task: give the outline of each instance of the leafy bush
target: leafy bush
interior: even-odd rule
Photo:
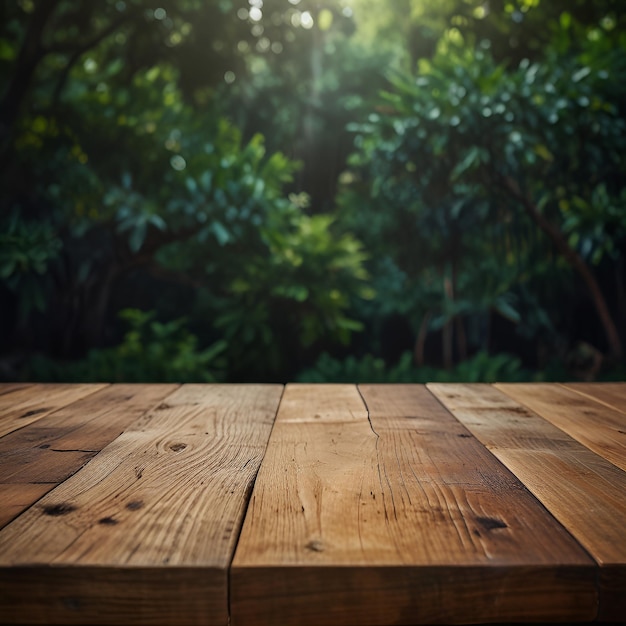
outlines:
[[[87,382],[91,381],[112,382],[214,382],[223,376],[224,361],[223,354],[227,348],[225,341],[219,341],[204,350],[199,350],[197,338],[186,329],[186,322],[183,318],[164,323],[154,320],[154,313],[131,309],[121,311],[120,316],[130,326],[121,344],[109,349],[91,350],[85,359],[74,362],[61,362],[38,356],[30,361],[27,379],[45,381],[64,381]]]
[[[519,351],[526,363],[552,371],[551,357],[568,368],[567,356],[581,340],[603,354],[608,367],[620,360],[626,302],[625,78],[626,12],[614,0],[486,3],[472,0],[386,2],[382,0],[268,0],[257,2],[166,0],[158,9],[149,0],[34,2],[4,3],[0,25],[0,254],[0,375],[10,378],[15,364],[34,352],[66,360],[84,358],[79,368],[38,365],[49,377],[82,377],[82,366],[113,380],[117,312],[129,306],[156,311],[153,320],[133,323],[140,339],[125,338],[126,358],[148,372],[148,346],[156,363],[178,354],[177,376],[195,378],[205,346],[224,339],[229,348],[205,364],[227,380],[288,380],[338,343],[353,354],[373,353],[385,359],[320,360],[320,367],[354,379],[402,380],[421,375],[401,353],[412,349],[416,363],[445,363],[449,377],[455,363],[471,362],[466,378],[516,375],[490,356],[481,365],[467,355]],[[198,340],[190,342],[180,316],[185,315]]]
[[[606,295],[590,266],[618,258],[625,238],[623,177],[626,130],[622,107],[625,70],[622,53],[611,53],[587,41],[582,55],[548,53],[541,62],[522,61],[516,68],[496,63],[485,45],[472,47],[444,39],[432,60],[421,60],[415,73],[397,72],[390,77],[392,85],[364,122],[352,125],[357,149],[346,172],[340,202],[346,222],[373,252],[372,274],[375,288],[382,267],[395,266],[403,279],[392,299],[398,310],[415,303],[408,315],[417,335],[420,324],[427,330],[442,330],[444,359],[452,365],[454,334],[457,340],[456,353],[460,358],[475,349],[490,349],[488,329],[478,343],[468,346],[462,331],[470,315],[482,314],[486,330],[494,313],[507,318],[527,334],[536,324],[527,324],[519,304],[525,292],[532,296],[524,302],[540,305],[533,318],[545,318],[544,328],[561,325],[567,313],[564,302],[575,297],[573,275],[584,287],[606,337],[598,348],[619,358],[622,353],[619,333],[609,311]],[[550,293],[537,297],[543,279],[549,278]],[[380,305],[379,315],[391,306],[388,300]],[[551,310],[551,319],[540,309]]]
[[[43,222],[23,221],[15,214],[4,220],[0,226],[0,283],[4,282],[8,288],[18,296],[20,311],[27,316],[32,310],[45,310],[45,275],[50,265],[58,257],[62,244],[50,224]]]
[[[439,382],[515,382],[539,380],[540,376],[523,369],[519,358],[505,353],[493,356],[480,352],[450,370],[427,367],[416,367],[412,362],[412,354],[406,352],[395,365],[389,366],[381,359],[368,354],[360,359],[351,356],[342,361],[334,358],[326,353],[321,356],[313,368],[303,371],[298,377],[299,382],[322,383],[326,382],[349,383],[416,383]]]
[[[25,116],[17,130],[16,162],[33,175],[34,181],[17,177],[0,189],[0,203],[4,200],[14,216],[0,235],[7,246],[0,258],[0,280],[17,295],[13,305],[24,329],[37,324],[40,332],[15,339],[16,345],[73,359],[103,345],[111,334],[116,297],[127,280],[159,280],[165,293],[170,285],[190,286],[192,293],[185,311],[197,328],[211,318],[229,343],[231,377],[281,376],[291,363],[290,346],[308,348],[317,340],[346,342],[359,325],[346,313],[355,300],[367,295],[363,249],[358,240],[332,225],[333,218],[325,214],[308,215],[307,195],[286,192],[299,164],[278,151],[268,155],[261,133],[244,140],[240,130],[207,106],[201,113],[186,102],[176,83],[179,71],[165,64],[137,72],[129,82],[120,66],[110,66],[94,52],[91,72],[77,65],[65,90],[63,108],[48,115]],[[159,294],[141,306],[159,309]],[[105,146],[115,147],[118,158],[112,160]],[[35,307],[41,318],[32,316]]]

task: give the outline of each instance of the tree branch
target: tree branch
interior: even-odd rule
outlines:
[[[66,64],[56,85],[52,99],[53,108],[58,102],[70,72],[72,68],[76,63],[85,53],[94,48],[100,43],[112,34],[128,21],[128,16],[124,16],[113,22],[106,28],[89,41],[82,44],[77,47],[67,46],[53,46],[46,48],[46,53],[70,53],[71,55]]]
[[[620,336],[610,314],[608,306],[596,278],[584,260],[569,244],[564,236],[540,211],[533,201],[522,192],[517,182],[509,176],[505,176],[502,180],[505,189],[516,199],[520,202],[529,216],[550,239],[560,254],[580,276],[589,290],[593,302],[604,329],[609,346],[609,353],[617,359],[621,359],[623,355],[623,349]]]
[[[4,169],[5,162],[7,158],[13,132],[13,127],[22,106],[23,101],[30,87],[34,73],[41,60],[45,55],[43,44],[43,35],[52,15],[59,4],[59,0],[49,0],[45,2],[37,3],[26,32],[15,66],[14,71],[7,88],[0,102],[0,169]]]

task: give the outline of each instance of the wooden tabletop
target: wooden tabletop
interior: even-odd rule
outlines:
[[[502,623],[507,622],[626,622],[626,383],[598,384],[252,385],[3,384],[0,390],[0,624],[89,624],[281,626]]]

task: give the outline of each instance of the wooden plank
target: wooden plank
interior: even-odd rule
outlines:
[[[505,464],[586,549],[600,566],[600,600],[599,619],[609,621],[626,615],[626,536],[624,524],[626,517],[626,474],[602,457],[597,455],[561,430],[490,385],[428,384],[429,388],[441,401],[501,462]]]
[[[420,385],[360,387],[370,415],[355,385],[288,385],[254,490],[231,570],[231,624],[334,625],[430,624],[581,619],[592,620],[596,613],[595,566],[586,553],[504,467]]]
[[[0,528],[2,528],[44,495],[54,487],[54,484],[40,483],[25,483],[4,484],[0,483]]]
[[[283,386],[276,385],[185,385],[135,422],[92,461],[0,532],[0,614],[11,623],[184,625],[228,623],[227,573],[254,478],[266,447]]]
[[[581,395],[560,385],[533,383],[525,384],[496,384],[495,387],[519,403],[527,407],[621,469],[626,471],[626,414]]]
[[[14,390],[9,393],[0,395],[0,437],[32,423],[61,408],[104,388],[106,384],[71,384],[36,384]]]
[[[165,567],[148,569],[144,568],[86,566],[81,568],[24,566],[8,570],[0,569],[0,606],[3,612],[0,618],[0,623],[15,626],[19,624],[49,625],[54,624],[111,626],[117,624],[133,625],[170,624],[184,624],[193,622],[177,621],[171,611],[182,606],[181,620],[191,615],[203,615],[209,607],[223,602],[223,594],[214,588],[211,571],[204,568]],[[194,624],[208,626],[219,622],[198,619]]]
[[[565,387],[591,398],[623,413],[626,413],[626,382],[617,382],[615,383],[567,383]]]
[[[0,384],[0,396],[10,393],[17,390],[24,389],[27,387],[32,385],[32,383],[20,382],[4,382]]]
[[[0,528],[46,493],[78,470],[124,430],[131,423],[146,411],[160,402],[176,389],[177,385],[112,385],[45,416],[23,428],[13,431],[0,439]]]

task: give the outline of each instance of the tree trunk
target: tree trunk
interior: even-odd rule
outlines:
[[[619,319],[626,320],[626,295],[624,265],[624,257],[620,258],[615,267],[614,273],[617,304],[617,308]]]
[[[467,338],[464,325],[464,319],[459,315],[455,317],[456,325],[456,330],[457,344],[459,355],[459,361],[463,361],[467,360],[468,356]]]
[[[419,367],[423,367],[425,362],[425,343],[428,332],[428,327],[430,320],[432,317],[432,310],[428,310],[423,317],[419,329],[414,349],[414,358],[415,364]]]
[[[50,18],[58,4],[58,0],[50,0],[37,3],[25,35],[23,43],[16,61],[14,71],[0,104],[0,166],[3,171],[9,156],[9,151],[14,125],[25,97],[31,85],[33,76],[38,65],[45,54],[43,43],[44,32]]]
[[[444,368],[448,370],[452,369],[453,363],[453,316],[447,320],[442,329],[442,338],[443,358]],[[444,277],[444,291],[448,300],[453,301],[452,285],[449,277]]]
[[[563,235],[539,210],[533,201],[522,193],[516,181],[509,177],[504,177],[504,186],[522,205],[529,216],[550,239],[559,252],[583,280],[588,289],[597,312],[604,329],[609,346],[609,355],[619,360],[623,357],[623,349],[620,336],[610,314],[608,306],[596,278],[581,256],[571,247]]]
[[[452,267],[451,290],[451,299],[453,302],[456,300],[458,283],[458,273],[460,250],[461,247],[459,233],[455,232],[452,239]],[[456,314],[453,319],[454,323],[454,328],[456,336],[456,341],[459,361],[463,361],[467,359],[467,342],[462,315]]]

